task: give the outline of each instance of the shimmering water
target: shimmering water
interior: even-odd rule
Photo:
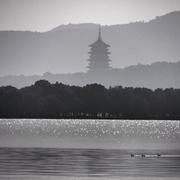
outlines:
[[[52,180],[67,179],[102,179],[141,180],[155,179],[159,180],[166,179],[180,179],[180,121],[159,121],[137,120],[133,121],[127,120],[59,120],[13,119],[0,119],[0,179],[21,180],[44,180],[48,179]],[[130,153],[137,155],[131,159]],[[147,157],[141,157],[141,154],[145,154]],[[161,156],[157,157],[158,152]]]

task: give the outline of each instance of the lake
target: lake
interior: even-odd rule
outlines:
[[[82,179],[93,180],[98,179],[107,180],[111,179],[132,180],[163,180],[161,179],[173,180],[180,179],[180,121],[150,120],[67,120],[45,119],[0,119],[0,179],[21,180],[37,180]],[[136,157],[131,157],[132,152]],[[145,157],[141,156],[145,153]],[[158,158],[157,154],[161,154]]]

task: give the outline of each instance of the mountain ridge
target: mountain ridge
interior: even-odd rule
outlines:
[[[88,83],[87,78],[87,64],[89,45],[90,44],[97,40],[99,25],[91,23],[73,24],[59,26],[47,32],[15,31],[0,31],[0,85],[6,85],[9,83],[18,87],[31,84],[40,78],[50,78],[50,82],[54,82],[56,77],[58,81],[75,84],[79,85],[81,80],[84,79],[81,83]],[[104,85],[117,85],[121,84],[125,86],[144,86],[150,88],[158,88],[158,83],[153,73],[149,74],[143,69],[152,69],[152,65],[157,68],[158,64],[154,64],[152,63],[165,61],[171,63],[176,63],[174,68],[172,64],[160,64],[162,67],[160,71],[156,71],[155,75],[161,77],[160,81],[164,78],[163,82],[159,82],[159,87],[165,88],[166,86],[169,87],[179,88],[180,84],[178,78],[180,70],[179,63],[176,62],[180,60],[180,11],[176,11],[159,17],[147,22],[135,22],[126,24],[102,26],[102,37],[104,41],[111,46],[110,49],[111,53],[110,57],[113,70],[107,79],[107,83],[102,79]],[[135,69],[141,70],[145,71],[139,76]],[[50,72],[54,77],[48,77],[46,72]],[[151,64],[147,65],[132,66],[132,64],[140,64]],[[90,82],[97,79],[94,77],[90,77]],[[33,76],[33,74],[45,74],[47,76],[40,75]],[[147,76],[146,81],[140,77],[143,76]],[[166,80],[162,75],[169,77]],[[136,75],[136,79],[131,78]],[[21,76],[17,76],[20,74],[24,74]],[[98,83],[101,83],[99,78]],[[113,80],[111,83],[109,79]],[[10,76],[14,74],[16,76]]]
[[[59,82],[66,84],[82,86],[92,83],[97,83],[107,86],[105,87],[114,86],[118,86],[120,85],[124,87],[144,87],[152,89],[161,88],[180,88],[180,61],[174,63],[162,62],[157,62],[150,65],[146,65],[142,64],[132,65],[128,67],[119,69],[112,69],[108,72],[96,74],[85,73],[83,72],[64,74],[55,74],[48,72],[41,75],[37,75],[27,76],[23,75],[15,76],[8,76],[0,77],[0,86],[6,86],[11,85],[17,88],[21,88],[32,84],[36,81],[43,79],[47,80],[52,83]]]
[[[57,30],[58,26],[53,30],[41,33],[42,32],[18,31],[0,31],[0,76],[15,74],[22,74],[26,75],[41,74],[48,71],[54,73],[63,73],[86,72],[88,53],[88,45],[94,42],[97,38],[99,25],[88,23],[87,24],[73,25],[64,25],[61,30]],[[157,18],[148,22],[135,22],[128,24],[106,26],[102,26],[102,32],[103,40],[110,45],[112,65],[113,68],[120,68],[139,63],[148,64],[159,61],[163,61],[174,62],[179,60],[180,54],[180,10]]]

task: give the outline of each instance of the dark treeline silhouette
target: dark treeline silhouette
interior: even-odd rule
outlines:
[[[121,87],[121,86],[105,88],[104,86],[97,84],[92,84],[82,87],[65,85],[61,83],[52,84],[45,80],[38,80],[34,85],[20,89],[17,89],[11,86],[0,87],[0,118],[95,118],[118,119],[180,119],[180,89],[175,89],[171,88],[167,89],[158,89],[154,90],[143,88]]]

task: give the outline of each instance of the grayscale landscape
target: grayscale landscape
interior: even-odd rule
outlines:
[[[88,46],[97,40],[99,24],[74,24],[62,25],[49,31],[45,32],[15,31],[0,31],[0,51],[1,57],[0,76],[9,75],[39,75],[46,72],[57,73],[62,73],[87,72],[87,63],[89,47]],[[175,62],[180,61],[180,11],[176,11],[156,18],[148,22],[137,22],[128,24],[116,25],[102,26],[102,39],[112,47],[109,48],[111,53],[110,58],[112,60],[111,65],[114,68],[122,68],[140,63],[143,64],[151,64],[151,63],[164,61],[171,62]]]
[[[0,85],[3,86],[11,85],[17,88],[21,88],[33,84],[38,80],[43,79],[47,80],[52,83],[59,82],[66,84],[81,86],[92,83],[99,83],[107,87],[112,86],[116,86],[121,85],[125,87],[144,87],[152,89],[161,88],[180,88],[180,62],[174,62],[170,63],[166,62],[157,62],[152,64],[148,65],[139,64],[130,66],[125,68],[116,69],[112,69],[105,73],[101,73],[95,74],[83,72],[63,74],[57,74],[46,72],[41,75],[29,75],[31,76],[23,75],[12,75],[4,76],[0,77]]]
[[[180,180],[180,175],[180,0],[174,0],[58,0],[0,0],[0,180],[120,180]]]
[[[97,78],[92,75],[87,73],[89,45],[97,39],[99,24],[77,24],[61,25],[47,32],[13,31],[0,31],[0,53],[1,57],[0,76],[0,86],[11,85],[20,88],[31,84],[40,79],[45,79],[51,82],[59,81],[66,84],[79,85],[81,86],[86,84],[95,82],[100,83],[106,86],[113,86],[118,85],[138,87],[157,88],[165,88],[167,87],[180,88],[180,82],[179,78],[180,74],[180,11],[176,11],[156,18],[147,22],[137,22],[128,24],[105,26],[101,26],[102,36],[103,40],[110,45],[110,65],[112,69],[109,73],[102,74]]]

